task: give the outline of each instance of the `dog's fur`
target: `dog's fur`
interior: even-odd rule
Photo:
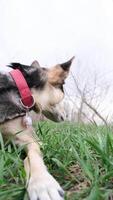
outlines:
[[[27,177],[27,183],[28,187],[27,188],[30,200],[63,200],[63,191],[60,186],[54,178],[50,175],[45,166],[40,152],[39,145],[34,141],[33,134],[33,129],[31,125],[27,126],[23,122],[23,118],[26,113],[26,111],[23,107],[20,102],[20,97],[16,86],[12,78],[9,73],[0,73],[0,124],[1,132],[8,136],[9,134],[14,135],[14,140],[16,144],[21,145],[25,145],[27,150],[27,156],[24,162],[25,169]],[[47,118],[49,118],[55,121],[62,121],[62,114],[58,113],[56,107],[64,97],[63,86],[64,82],[68,75],[69,71],[73,58],[67,62],[62,64],[59,64],[51,68],[41,68],[38,62],[34,61],[31,66],[22,65],[18,63],[13,63],[9,66],[14,69],[19,69],[22,73],[26,80],[32,92],[35,102],[33,109],[37,114],[41,110]],[[19,131],[23,131],[21,133],[17,134]]]

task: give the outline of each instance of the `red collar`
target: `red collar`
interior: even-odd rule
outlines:
[[[21,97],[20,102],[21,102],[23,107],[26,109],[28,109],[34,106],[34,99],[31,92],[29,87],[23,75],[20,70],[16,69],[17,70],[13,70],[8,73],[10,73],[12,77],[15,82]]]

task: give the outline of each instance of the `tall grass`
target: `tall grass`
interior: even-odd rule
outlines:
[[[99,127],[92,125],[84,125],[68,123],[60,123],[58,124],[50,122],[41,122],[35,125],[36,132],[35,139],[38,141],[40,137],[41,143],[41,148],[44,156],[44,160],[51,174],[59,181],[62,186],[66,191],[66,200],[104,200],[113,199],[113,134],[112,127],[107,127],[103,126]],[[25,155],[23,149],[18,148],[12,143],[7,142],[6,144],[4,143],[1,134],[0,136],[0,142],[1,146],[0,153],[0,200],[27,199],[25,185],[25,174],[22,161],[22,157]]]

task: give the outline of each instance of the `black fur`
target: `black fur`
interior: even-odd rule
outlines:
[[[13,80],[8,73],[4,74],[0,73],[0,93],[4,91],[5,90],[11,89],[16,87],[14,81]],[[1,93],[0,95],[1,97]]]
[[[6,121],[7,120],[12,119],[19,116],[25,115],[26,112],[20,102],[20,97],[18,91],[15,89],[11,89],[9,90],[5,89],[3,93],[2,91],[0,94],[0,123],[2,123]]]
[[[64,71],[68,71],[72,63],[72,59],[70,59],[70,60],[64,63],[60,64],[60,65],[63,69]]]
[[[29,87],[31,88],[34,87],[42,88],[44,86],[47,79],[45,71],[44,72],[43,68],[36,68],[32,66],[29,66],[18,63],[10,63],[12,64],[8,66],[14,69],[19,69],[21,71],[27,82]]]

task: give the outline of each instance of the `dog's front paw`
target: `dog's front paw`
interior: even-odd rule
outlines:
[[[40,175],[38,174],[34,176],[34,175],[30,178],[28,186],[28,192],[30,199],[31,200],[63,200],[64,198],[64,192],[57,181],[47,172],[45,172],[45,173],[41,175],[40,173]]]

